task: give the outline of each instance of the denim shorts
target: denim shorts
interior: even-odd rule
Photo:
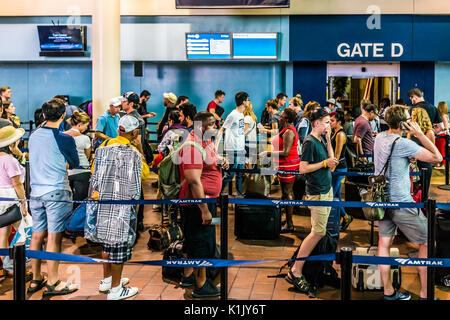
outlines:
[[[59,233],[65,230],[68,220],[72,211],[72,203],[68,202],[54,202],[51,200],[63,200],[72,201],[72,192],[65,190],[56,190],[37,197],[33,197],[29,204],[33,225],[33,232],[39,232],[48,231],[50,233]]]
[[[397,210],[387,209],[386,211],[384,219],[378,222],[379,236],[386,237],[394,237],[397,233],[397,228],[399,228],[409,241],[415,244],[427,244],[427,237],[428,227],[427,220],[421,210],[416,208],[402,208]]]

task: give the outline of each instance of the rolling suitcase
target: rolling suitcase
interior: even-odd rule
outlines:
[[[383,286],[378,266],[376,265],[353,264],[352,269],[352,286],[359,291],[363,291],[370,290],[375,291],[382,290]],[[391,278],[393,287],[398,290],[401,286],[401,270],[400,266],[391,266]],[[364,248],[362,247],[356,247],[356,255],[364,255],[377,256],[377,247]],[[390,248],[390,257],[399,257],[399,250],[396,248]]]
[[[246,205],[235,205],[235,224],[234,233],[237,238],[243,239],[264,240],[275,239],[280,236],[281,228],[281,210],[279,206]]]

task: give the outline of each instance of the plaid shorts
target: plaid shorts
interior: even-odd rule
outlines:
[[[104,253],[109,255],[109,259],[112,263],[117,264],[121,264],[126,262],[130,260],[132,255],[133,250],[133,246],[129,246],[128,242],[124,242],[116,244],[113,245],[103,244],[103,251]]]

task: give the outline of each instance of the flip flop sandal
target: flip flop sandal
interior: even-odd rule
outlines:
[[[46,284],[47,279],[45,278],[44,278],[40,280],[32,280],[30,281],[30,285],[28,289],[27,290],[27,294],[32,294],[42,289]],[[31,287],[31,283],[32,284],[36,285],[33,287]]]
[[[289,283],[293,285],[294,285],[295,288],[304,293],[308,294],[311,290],[310,285],[304,277],[303,275],[299,277],[297,277],[291,272],[293,271],[289,271],[288,276],[285,277],[285,280]]]
[[[5,280],[8,276],[8,271],[6,269],[2,268],[0,270],[0,281],[1,281]]]
[[[66,285],[63,289],[59,290],[55,290],[57,286],[61,283],[61,280],[59,280],[53,285],[49,285],[47,284],[44,286],[48,289],[42,293],[44,298],[47,297],[55,296],[64,295],[70,294],[78,290],[78,288],[73,289],[69,289],[69,288],[66,283]]]

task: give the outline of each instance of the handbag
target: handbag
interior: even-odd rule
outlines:
[[[22,214],[19,205],[15,204],[10,207],[2,214],[0,216],[0,228],[2,228],[6,226],[8,226],[22,219]]]
[[[396,143],[400,137],[398,137],[393,143],[390,152],[389,156],[386,162],[379,175],[369,176],[368,180],[369,182],[369,187],[366,192],[361,194],[362,201],[367,202],[389,202],[389,198],[387,188],[388,183],[385,175],[388,169],[393,150]],[[362,208],[364,215],[367,220],[373,221],[382,220],[385,214],[385,208],[375,207],[370,207],[368,208]]]
[[[150,250],[159,251],[168,248],[171,244],[177,240],[183,240],[183,233],[179,225],[175,223],[171,223],[170,225],[166,227],[162,225],[154,225],[150,227],[149,232],[150,237],[147,245]]]

